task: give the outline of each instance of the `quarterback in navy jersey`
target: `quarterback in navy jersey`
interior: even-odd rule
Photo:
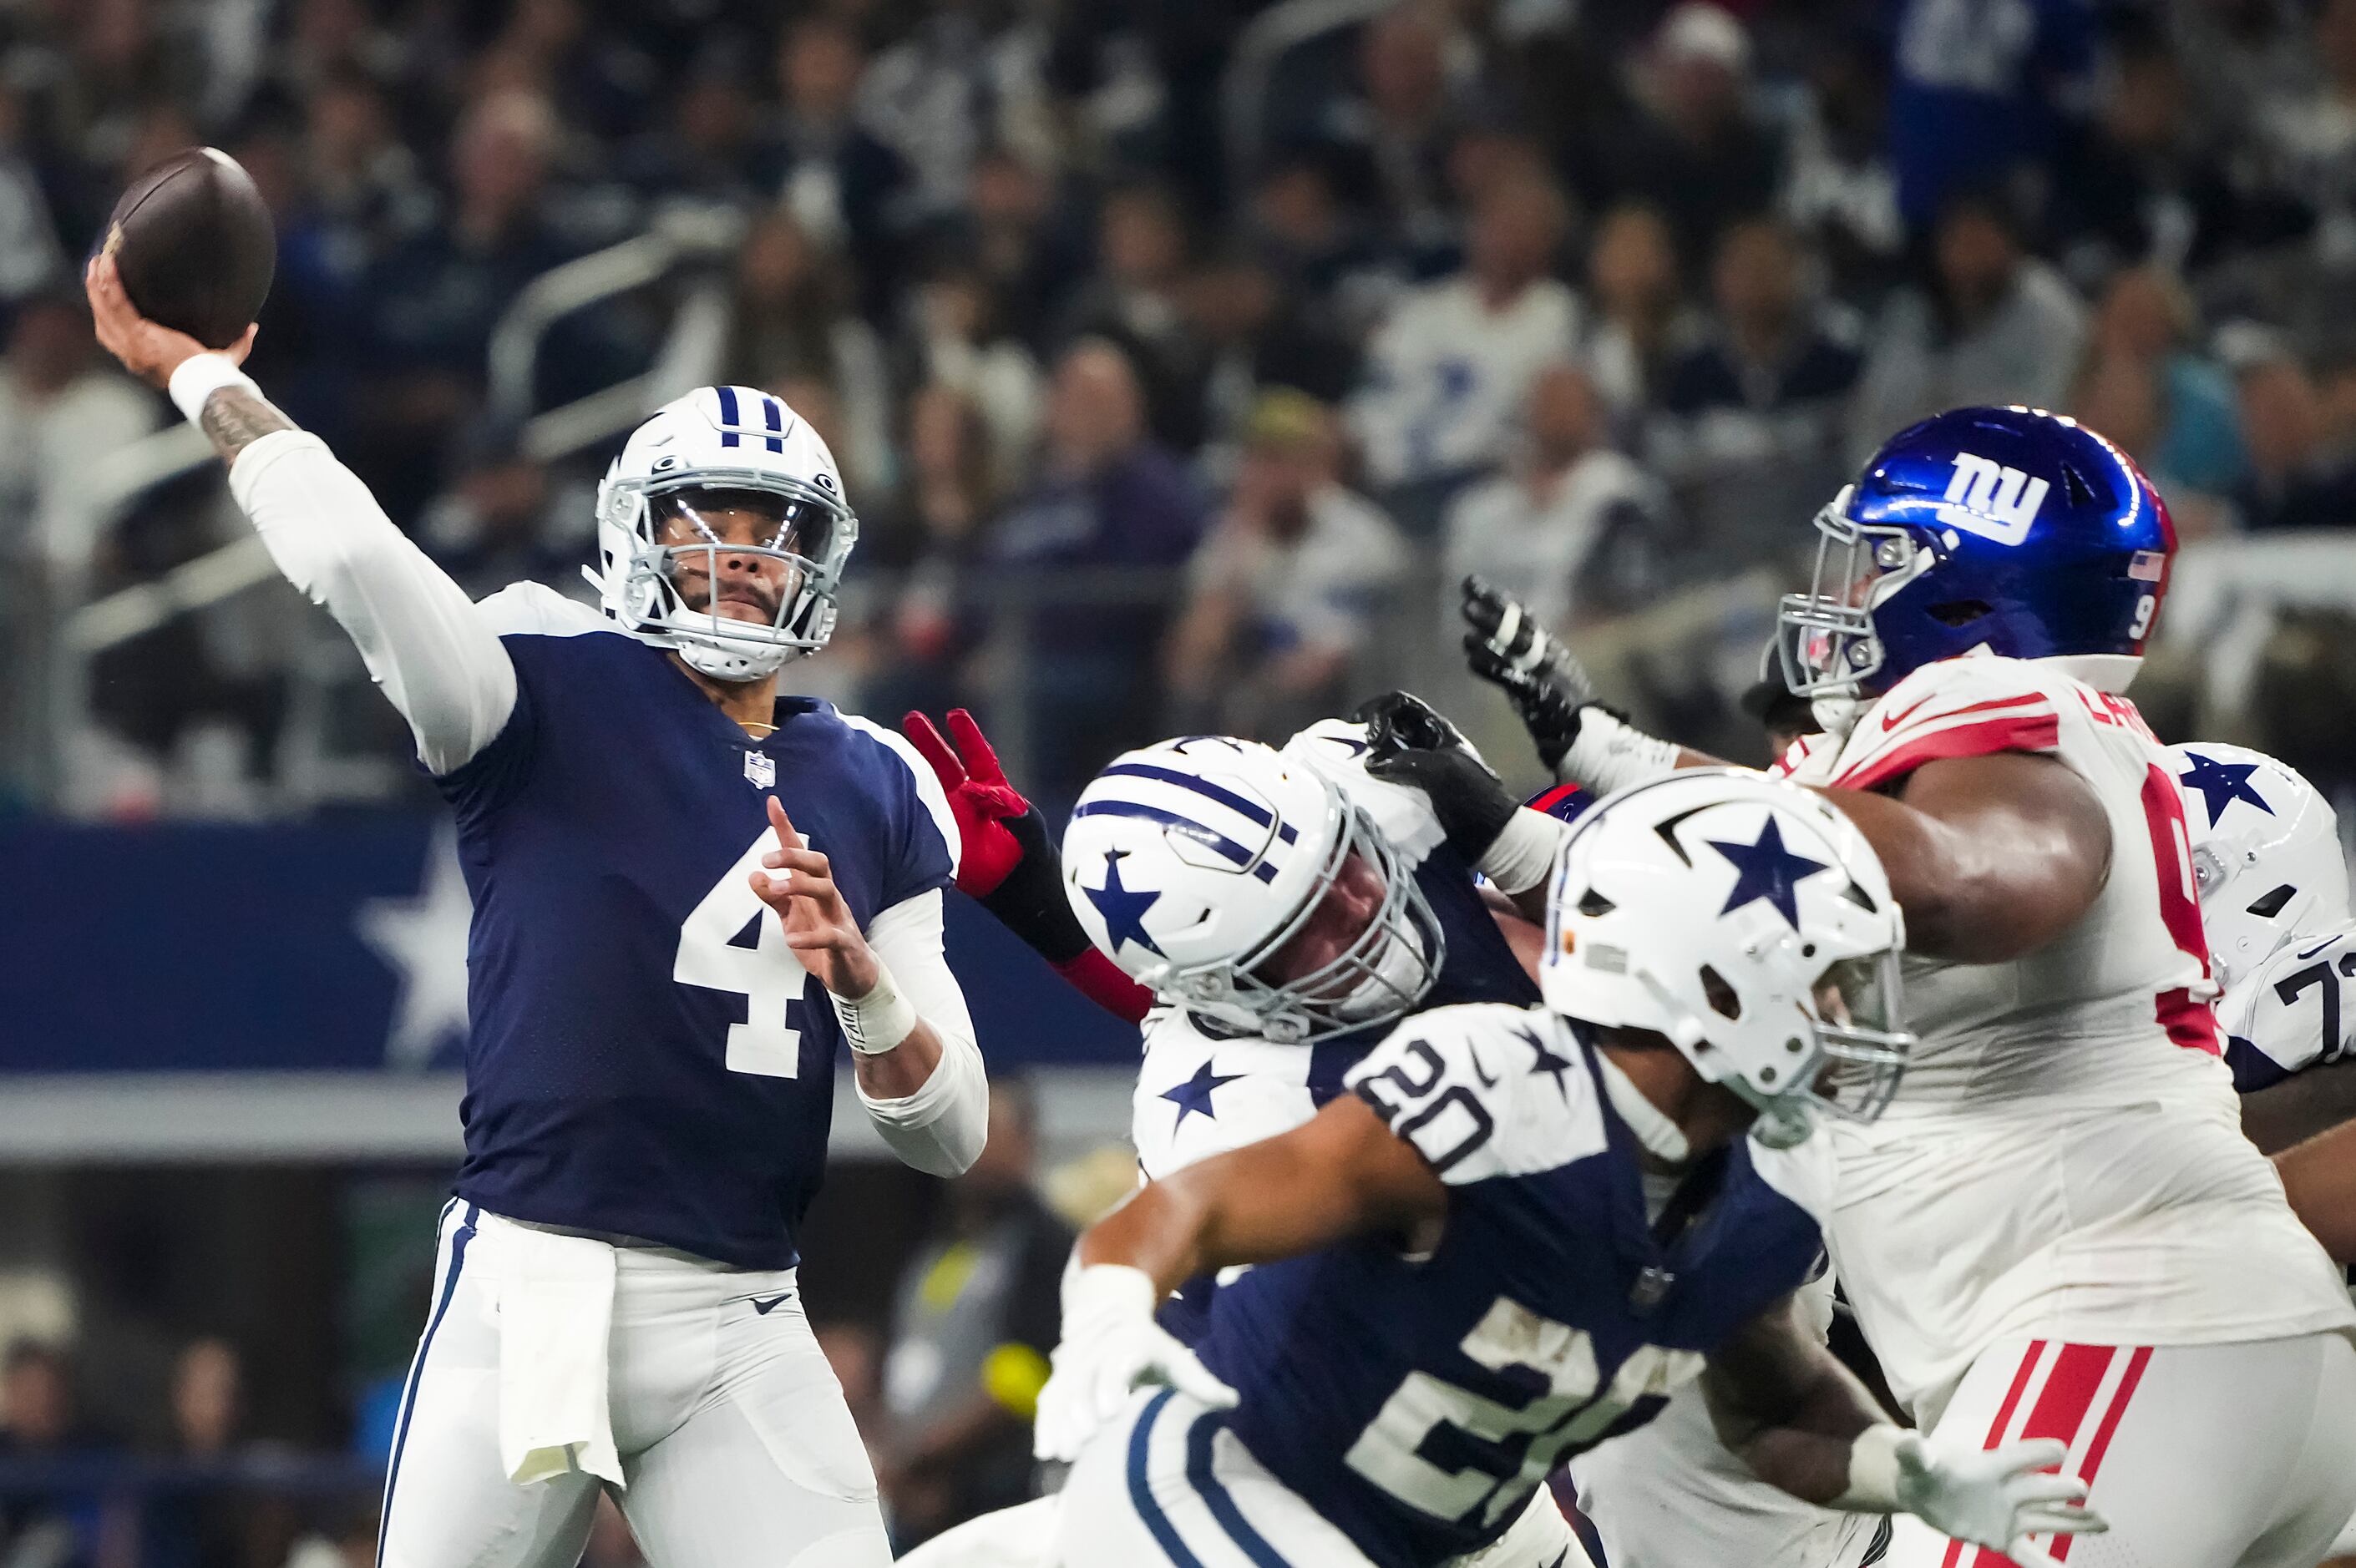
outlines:
[[[1495,1543],[1558,1460],[1645,1421],[1681,1381],[1703,1375],[1727,1440],[1772,1479],[1810,1499],[1863,1511],[1905,1509],[2032,1566],[2051,1563],[2029,1535],[2096,1528],[2076,1478],[2039,1472],[2063,1457],[2058,1443],[1949,1449],[1883,1424],[1864,1391],[1793,1320],[1791,1296],[1816,1263],[1822,1187],[1805,1146],[1818,1116],[1878,1110],[1909,1041],[1888,1022],[1902,927],[1871,850],[1835,811],[1799,792],[1730,770],[1651,784],[1604,802],[1562,848],[1549,901],[1542,1008],[1443,1008],[1411,1017],[1346,1075],[1350,1090],[1303,1126],[1155,1181],[1081,1239],[1036,1435],[1043,1457],[1076,1459],[1061,1513],[1060,1563],[1372,1563],[1387,1568],[1462,1561]],[[1156,1326],[1155,1304],[1180,1278],[1242,1264],[1258,1264],[1218,1294],[1196,1351]]]
[[[131,369],[168,390],[230,464],[230,487],[285,575],[339,620],[415,734],[419,758],[454,809],[472,901],[464,1164],[443,1221],[435,1293],[396,1424],[378,1560],[388,1568],[567,1568],[579,1558],[601,1492],[615,1495],[656,1563],[866,1568],[889,1562],[873,1476],[840,1391],[810,1333],[796,1286],[796,1232],[823,1171],[839,1047],[851,1051],[859,1098],[889,1147],[919,1169],[954,1175],[980,1151],[987,1089],[965,1002],[942,955],[940,900],[959,854],[956,826],[932,773],[897,735],[775,688],[783,664],[825,645],[857,525],[825,443],[776,398],[742,388],[706,388],[666,406],[632,434],[598,492],[598,609],[520,583],[476,604],[397,530],[350,471],[266,402],[227,355],[138,317],[104,258],[88,278],[101,338]]]

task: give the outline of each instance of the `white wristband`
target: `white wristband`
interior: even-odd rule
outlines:
[[[891,1051],[907,1039],[920,1020],[915,1007],[899,990],[891,974],[879,959],[876,983],[865,996],[852,1000],[829,992],[829,997],[850,1049],[856,1054],[873,1056]]]
[[[222,354],[202,352],[185,360],[173,371],[168,383],[168,395],[185,417],[192,423],[198,421],[206,401],[213,392],[226,387],[237,387],[261,397],[259,386]]]
[[[1887,1422],[1870,1426],[1855,1439],[1850,1449],[1847,1488],[1832,1506],[1852,1512],[1891,1513],[1904,1509],[1898,1494],[1901,1472],[1897,1449],[1911,1434],[1906,1429]]]
[[[1581,710],[1580,733],[1556,769],[1559,777],[1582,783],[1599,795],[1676,771],[1680,748],[1676,743],[1649,736],[1621,720],[1598,705]]]
[[[1569,826],[1542,812],[1523,808],[1517,810],[1474,867],[1505,895],[1518,895],[1540,884],[1548,875]]]

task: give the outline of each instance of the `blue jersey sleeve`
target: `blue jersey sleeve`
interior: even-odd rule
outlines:
[[[948,885],[954,878],[959,848],[955,823],[939,781],[903,736],[872,721],[844,713],[841,720],[873,743],[884,827],[886,859],[878,909],[888,907]]]

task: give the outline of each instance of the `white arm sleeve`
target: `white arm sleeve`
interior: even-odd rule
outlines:
[[[239,454],[229,474],[230,490],[286,579],[329,612],[353,639],[374,679],[413,730],[420,759],[436,775],[449,773],[476,755],[504,729],[518,699],[515,670],[498,636],[460,588],[391,523],[366,486],[314,434],[286,430],[264,436]]]
[[[866,932],[867,940],[918,1015],[940,1040],[941,1059],[916,1093],[898,1099],[876,1099],[859,1089],[860,1099],[886,1144],[904,1163],[928,1174],[948,1178],[964,1172],[980,1154],[987,1130],[988,1087],[984,1065],[962,990],[944,955],[942,894],[934,889],[878,912]]]

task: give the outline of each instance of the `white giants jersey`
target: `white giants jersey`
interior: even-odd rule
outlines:
[[[1837,1203],[1826,1238],[1836,1265],[1895,1392],[1927,1427],[1980,1351],[2008,1335],[2094,1344],[2175,1345],[2248,1340],[2356,1326],[2339,1273],[2289,1211],[2272,1168],[2242,1135],[2215,1016],[2180,796],[2161,750],[2131,703],[2072,678],[2059,664],[1976,655],[1930,664],[1861,708],[1846,734],[1806,738],[1775,769],[1804,784],[1888,790],[1929,761],[2016,751],[2054,757],[2090,785],[2110,821],[2111,861],[2105,886],[2082,921],[2040,951],[2006,964],[1977,965],[1909,956],[1904,966],[1906,1012],[1920,1040],[1895,1103],[1872,1125],[1834,1122],[1801,1150],[1837,1163]]]
[[[2221,999],[2216,1009],[2227,1037],[2226,1050],[2237,1089],[2245,1093],[2267,1087],[2297,1072],[2356,1057],[2356,997],[2344,995],[2356,978],[2356,920],[2314,931],[2283,945]]]

